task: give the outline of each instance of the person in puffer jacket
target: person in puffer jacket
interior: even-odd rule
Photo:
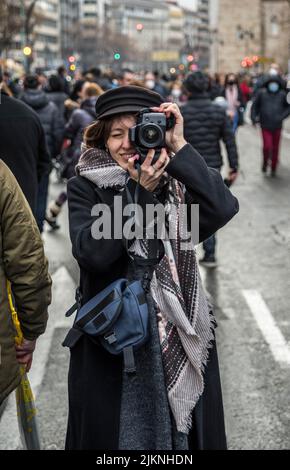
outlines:
[[[21,379],[19,364],[25,364],[27,373],[29,371],[37,338],[45,331],[48,316],[47,308],[51,300],[51,281],[48,271],[48,264],[44,254],[42,241],[30,208],[15,178],[4,162],[0,159],[0,306],[0,406],[8,396],[18,385]],[[17,312],[24,339],[20,346],[15,346],[15,332],[12,321],[7,292],[7,281],[10,282]]]
[[[48,150],[51,158],[54,158],[59,153],[63,137],[63,123],[59,112],[56,105],[54,103],[50,102],[46,94],[42,89],[37,75],[27,75],[24,81],[24,92],[21,96],[21,100],[33,109],[37,113],[45,133]],[[49,181],[49,173],[43,177],[39,183],[37,202],[36,217],[37,223],[41,233],[43,230],[43,225],[45,217],[47,201]]]
[[[226,110],[211,101],[209,91],[209,77],[199,71],[188,74],[183,84],[188,96],[188,102],[180,109],[184,119],[184,132],[185,138],[202,156],[209,167],[214,168],[220,171],[223,165],[223,159],[219,140],[223,140],[226,148],[229,167],[229,174],[226,180],[228,185],[232,184],[236,178],[238,173],[238,153],[235,138],[230,120],[226,113]],[[216,236],[212,235],[208,240],[204,241],[203,246],[205,254],[200,263],[207,267],[216,267],[215,253],[216,245]]]

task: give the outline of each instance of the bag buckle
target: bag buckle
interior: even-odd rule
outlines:
[[[116,342],[117,340],[117,339],[114,332],[111,332],[107,334],[104,337],[104,338],[108,343],[110,345]]]

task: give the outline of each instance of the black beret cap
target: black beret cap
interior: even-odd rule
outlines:
[[[151,107],[159,107],[165,100],[157,93],[145,88],[131,85],[132,86],[125,86],[114,89],[108,90],[98,98],[95,109],[96,111],[97,119],[100,119],[118,114],[124,113],[139,112],[141,109]]]

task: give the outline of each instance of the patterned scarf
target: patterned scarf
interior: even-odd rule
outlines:
[[[168,214],[169,233],[175,235],[169,241],[168,237],[163,241],[165,252],[164,256],[155,270],[151,283],[151,294],[157,307],[157,314],[159,334],[166,385],[169,403],[178,431],[188,434],[192,426],[192,413],[196,404],[204,389],[203,373],[214,337],[215,320],[209,307],[201,281],[194,248],[185,250],[181,249],[179,236],[183,219],[181,215],[180,207],[184,202],[184,190],[178,181],[171,178],[168,181],[168,189],[165,204]],[[119,166],[105,150],[95,149],[85,149],[76,168],[78,173],[101,188],[113,187],[123,189],[129,174]],[[136,240],[130,248],[136,254],[144,257],[148,255],[148,242],[144,240]]]

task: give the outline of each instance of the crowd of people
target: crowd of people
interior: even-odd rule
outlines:
[[[239,175],[239,160],[235,133],[244,122],[245,109],[251,100],[251,121],[261,126],[263,142],[262,172],[266,173],[269,165],[274,178],[278,167],[279,144],[283,122],[290,114],[290,106],[287,85],[275,63],[268,72],[256,78],[233,74],[212,76],[200,71],[169,78],[150,71],[140,74],[125,68],[118,74],[104,74],[96,67],[75,74],[73,81],[68,81],[64,66],[48,76],[42,73],[29,74],[15,84],[8,72],[1,73],[0,138],[0,283],[5,294],[7,280],[11,283],[25,340],[14,352],[13,331],[7,312],[1,311],[0,341],[4,367],[0,371],[0,405],[21,380],[16,361],[30,368],[36,338],[45,331],[51,283],[40,239],[46,222],[53,231],[59,228],[58,215],[68,198],[70,231],[73,253],[80,267],[79,309],[116,280],[134,275],[131,261],[135,255],[149,257],[150,248],[145,239],[126,246],[118,239],[94,239],[92,235],[92,206],[105,203],[112,207],[114,195],[121,195],[123,206],[138,198],[143,206],[160,203],[166,208],[170,202],[177,208],[176,219],[167,213],[166,228],[171,234],[180,222],[181,205],[199,204],[199,242],[203,243],[204,255],[199,262],[208,268],[216,266],[216,232],[238,212],[238,202],[229,189]],[[157,246],[159,255],[146,297],[149,306],[150,326],[149,341],[136,353],[137,375],[133,381],[123,371],[121,358],[113,356],[85,335],[66,340],[71,352],[69,378],[69,416],[66,449],[226,449],[226,442],[218,362],[215,345],[215,322],[198,274],[198,265],[194,250],[180,251],[180,231],[176,239]],[[145,107],[174,118],[174,125],[166,133],[166,142],[155,162],[155,151],[150,149],[142,162],[130,138],[130,130],[136,123],[137,113]],[[54,168],[68,185],[68,191],[62,191],[55,200],[49,200],[50,173]],[[224,181],[221,175],[224,160],[221,148],[222,140],[225,145],[228,173]]]

